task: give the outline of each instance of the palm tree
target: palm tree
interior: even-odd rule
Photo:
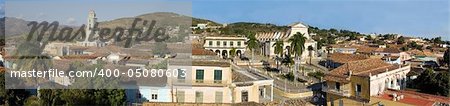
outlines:
[[[42,54],[45,47],[47,43],[42,43],[31,41],[28,42],[24,42],[20,44],[13,55],[13,56],[18,58],[15,62],[17,65],[17,69],[21,71],[44,70],[47,70],[52,67],[52,61],[49,55]],[[35,84],[37,83],[37,78],[31,78],[24,80]]]
[[[290,38],[288,40],[291,44],[291,48],[292,50],[290,51],[294,53],[294,57],[296,58],[295,65],[294,73],[295,79],[297,79],[296,74],[297,76],[296,72],[297,72],[299,67],[300,57],[305,49],[304,44],[305,46],[306,39],[307,38],[303,36],[305,35],[299,32],[298,32],[295,34]]]
[[[258,45],[258,41],[255,36],[254,34],[250,33],[251,34],[247,35],[248,40],[247,43],[247,47],[251,50],[251,54],[252,56],[250,60],[250,64],[254,58],[254,50]]]
[[[235,58],[236,52],[236,48],[234,47],[232,47],[229,54],[233,60],[234,56]]]
[[[289,55],[285,55],[285,58],[282,59],[281,64],[283,64],[288,67],[288,71],[290,71],[290,67],[293,63],[294,64],[293,58]],[[281,70],[280,71],[281,73]]]
[[[279,63],[280,59],[278,58],[281,58],[283,53],[283,49],[284,43],[282,40],[280,40],[276,41],[272,46],[276,49],[274,50],[275,54],[279,55],[280,56],[276,58],[277,68],[278,70],[279,68]]]
[[[310,59],[309,63],[311,66],[312,56],[312,51],[315,49],[311,46],[307,46],[309,47],[307,48],[309,52],[309,55]]]

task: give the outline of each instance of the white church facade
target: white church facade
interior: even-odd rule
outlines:
[[[254,36],[261,42],[261,54],[265,56],[271,57],[275,57],[278,55],[276,54],[275,53],[275,49],[274,45],[276,41],[281,40],[284,42],[284,49],[283,53],[287,54],[291,43],[287,40],[292,36],[297,33],[302,33],[306,39],[305,46],[304,44],[305,49],[302,54],[301,57],[302,63],[305,63],[310,58],[310,54],[308,50],[306,49],[310,46],[314,48],[314,49],[311,53],[311,57],[315,58],[315,52],[317,49],[317,42],[312,39],[308,31],[308,26],[305,24],[298,22],[289,25],[290,30],[283,32],[266,32],[258,33]]]

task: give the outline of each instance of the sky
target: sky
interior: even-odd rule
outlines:
[[[428,38],[440,36],[447,40],[450,40],[450,1],[446,0],[280,0],[245,0],[189,0],[160,0],[156,1],[128,0],[127,2],[116,0],[83,0],[83,2],[64,0],[6,0],[6,16],[12,16],[25,18],[34,20],[45,19],[57,20],[63,23],[70,24],[81,24],[85,23],[88,10],[93,9],[96,11],[100,21],[109,20],[121,17],[129,17],[152,12],[162,11],[179,13],[185,15],[212,20],[221,23],[246,22],[271,23],[278,25],[287,25],[294,22],[301,22],[311,26],[315,26],[321,28],[327,28],[344,29],[361,32],[366,34],[373,33],[381,34],[388,33],[394,33],[409,36],[426,37]],[[5,5],[0,5],[2,10],[5,10]],[[59,5],[51,5],[57,3]]]

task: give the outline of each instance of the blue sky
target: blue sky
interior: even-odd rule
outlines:
[[[100,20],[108,20],[120,17],[128,17],[150,12],[163,11],[175,12],[196,17],[208,19],[222,23],[245,22],[271,23],[279,25],[286,25],[293,22],[302,22],[312,26],[316,26],[320,28],[329,28],[346,29],[366,33],[394,33],[403,34],[409,36],[432,37],[440,36],[449,41],[450,29],[450,2],[446,0],[347,0],[287,0],[283,1],[267,0],[246,0],[248,1],[228,0],[194,0],[190,1],[182,0],[159,0],[160,3],[151,2],[139,0],[133,0],[129,2],[114,0],[97,0],[93,2],[85,0],[86,3],[75,3],[67,0],[59,1],[63,5],[49,5],[49,3],[53,3],[57,0],[43,0],[39,1],[27,0],[7,0],[7,16],[22,16],[18,13],[30,14],[30,16],[23,16],[36,19],[41,18],[51,19],[60,21],[64,23],[72,20],[76,23],[81,24],[85,22],[88,9],[95,9]],[[44,13],[35,11],[46,11]],[[4,6],[2,5],[2,11]]]

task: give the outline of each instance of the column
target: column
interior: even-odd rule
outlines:
[[[273,100],[273,84],[271,84],[271,97],[270,98],[272,102]]]

